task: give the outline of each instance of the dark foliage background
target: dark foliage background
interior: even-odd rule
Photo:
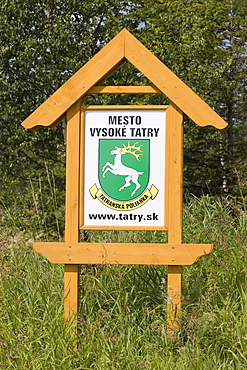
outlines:
[[[200,196],[204,194],[230,195],[241,199],[246,197],[247,188],[246,175],[247,160],[246,149],[246,85],[246,45],[247,38],[246,25],[247,1],[214,0],[202,1],[179,0],[139,1],[98,1],[94,3],[75,0],[24,1],[1,0],[0,44],[2,57],[0,62],[1,86],[0,141],[1,145],[0,158],[1,177],[0,182],[0,200],[3,208],[25,214],[35,201],[37,208],[37,214],[41,212],[43,216],[37,222],[61,228],[63,220],[64,188],[65,178],[65,144],[63,123],[52,129],[41,129],[31,133],[23,128],[20,123],[121,30],[125,27],[133,34],[229,123],[229,131],[221,132],[209,128],[201,129],[185,116],[185,145],[184,186],[185,193]],[[168,103],[164,96],[112,96],[93,96],[87,99],[90,103],[103,104],[157,104]],[[145,77],[140,74],[131,65],[127,64],[106,81],[106,84],[126,85],[141,84],[149,84]],[[53,210],[57,214],[46,213],[47,209]]]

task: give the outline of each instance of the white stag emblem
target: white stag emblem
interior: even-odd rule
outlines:
[[[135,188],[131,194],[132,197],[141,186],[138,181],[138,177],[145,172],[139,172],[132,168],[126,166],[122,164],[121,159],[122,155],[127,153],[131,154],[140,162],[139,156],[144,155],[140,153],[143,152],[141,148],[144,145],[140,145],[138,148],[136,145],[139,142],[134,143],[134,145],[130,145],[129,141],[127,147],[124,143],[122,148],[117,147],[109,153],[112,155],[115,155],[114,162],[113,164],[106,162],[102,169],[103,173],[103,179],[108,171],[116,175],[126,176],[124,185],[118,189],[120,191],[127,187],[131,186],[131,182],[135,184]],[[139,152],[138,154],[135,152]]]

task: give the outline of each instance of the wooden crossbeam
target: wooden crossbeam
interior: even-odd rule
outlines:
[[[93,86],[88,92],[88,94],[163,94],[157,87],[153,86]]]
[[[126,243],[88,243],[38,242],[33,244],[34,250],[46,256],[50,262],[54,263],[69,264],[115,264],[168,265],[191,265],[197,261],[201,256],[209,254],[213,248],[213,244],[178,244],[174,243],[164,244]]]

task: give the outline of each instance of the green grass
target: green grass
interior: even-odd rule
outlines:
[[[62,369],[66,370],[73,369],[163,369],[195,370],[208,369],[247,369],[247,293],[246,289],[247,255],[247,216],[240,206],[231,199],[214,199],[204,197],[200,199],[192,198],[187,201],[184,212],[184,242],[193,243],[214,243],[215,247],[213,253],[200,259],[195,265],[183,267],[183,323],[181,329],[173,338],[167,337],[166,328],[166,266],[82,266],[80,276],[80,313],[78,319],[78,348],[73,347],[72,327],[63,325],[63,266],[50,264],[46,258],[34,252],[31,247],[34,230],[17,226],[10,227],[4,210],[0,227],[0,369]],[[119,241],[166,242],[166,235],[161,232],[88,232],[89,241]],[[45,241],[45,232],[40,238]]]

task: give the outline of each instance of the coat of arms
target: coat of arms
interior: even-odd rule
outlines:
[[[91,195],[98,198],[104,204],[108,207],[118,210],[129,210],[137,208],[146,203],[150,198],[154,199],[158,192],[153,184],[149,191],[147,188],[149,180],[150,152],[150,139],[143,139],[138,141],[118,139],[99,139],[99,146],[98,173],[98,180],[102,189],[98,189],[95,184],[90,190]]]

